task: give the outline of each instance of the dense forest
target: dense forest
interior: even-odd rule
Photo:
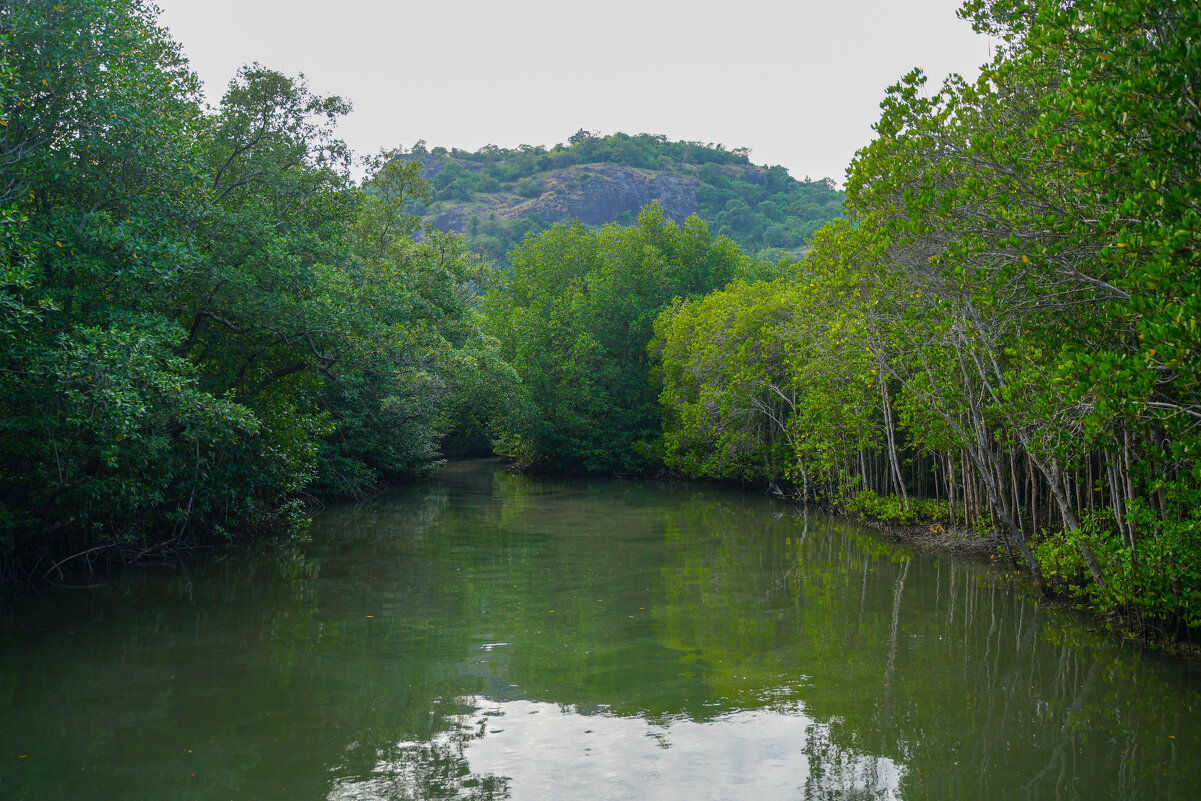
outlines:
[[[748,153],[649,136],[576,134],[566,146],[468,152],[418,146],[369,158],[360,182],[334,126],[350,105],[258,64],[242,69],[215,110],[202,104],[197,79],[142,0],[81,0],[65,5],[34,1],[0,9],[0,399],[0,575],[30,578],[255,531],[303,527],[309,503],[428,473],[448,454],[496,451],[518,469],[645,475],[660,471],[774,487],[778,493],[887,521],[996,531],[1014,565],[1045,590],[1074,593],[1143,637],[1192,636],[1201,626],[1201,406],[1197,253],[1201,240],[1200,7],[1170,1],[969,0],[960,13],[998,42],[996,57],[972,83],[953,76],[935,90],[915,71],[888,91],[874,140],[857,154],[845,193],[749,164]],[[639,184],[654,202],[610,220],[572,213],[568,199],[595,182]]]
[[[644,474],[656,467],[655,444],[660,428],[660,416],[647,347],[657,315],[677,297],[699,298],[738,279],[768,278],[782,265],[749,260],[730,239],[712,236],[703,221],[692,216],[681,229],[665,218],[660,207],[652,205],[642,211],[633,227],[610,225],[594,232],[577,223],[527,238],[512,254],[512,275],[492,289],[482,301],[482,325],[499,341],[503,358],[512,365],[527,393],[522,416],[511,415],[495,427],[497,452],[520,466],[560,471]]]
[[[419,475],[436,466],[458,420],[484,418],[515,377],[470,318],[474,298],[487,281],[487,270],[457,237],[431,232],[416,243],[417,221],[402,208],[419,183],[410,165],[374,158],[361,186],[350,178],[351,155],[332,130],[348,103],[312,94],[304,82],[256,65],[242,69],[212,112],[201,102],[198,81],[157,21],[154,8],[138,0],[7,4],[0,14],[3,114],[0,138],[3,280],[0,308],[0,395],[4,405],[0,446],[0,561],[5,575],[56,575],[64,559],[72,566],[251,531],[304,526],[306,497],[359,494],[375,483]]]
[[[669,140],[661,135],[616,133],[607,137],[581,129],[565,143],[550,148],[526,145],[511,149],[488,146],[473,152],[418,143],[396,157],[419,162],[432,190],[429,198],[413,198],[409,209],[440,229],[462,232],[469,246],[502,264],[527,233],[546,231],[554,222],[578,220],[595,225],[614,222],[630,226],[646,203],[657,200],[678,225],[691,215],[700,216],[716,234],[732,239],[747,253],[770,260],[801,255],[809,238],[822,225],[841,216],[843,197],[829,178],[796,180],[782,166],[753,166],[747,148],[727,149],[721,144]]]
[[[972,84],[954,77],[934,91],[916,71],[889,90],[874,142],[860,151],[849,172],[847,218],[821,230],[796,275],[770,284],[739,283],[699,301],[679,303],[657,322],[654,352],[663,364],[664,460],[691,475],[792,482],[799,496],[905,523],[930,518],[997,530],[1014,561],[1040,585],[1067,588],[1146,636],[1178,635],[1201,626],[1201,360],[1199,352],[1201,209],[1200,6],[1150,0],[1127,3],[974,0],[961,13],[1003,44],[994,60]]]

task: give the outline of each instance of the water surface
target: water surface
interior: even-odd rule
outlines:
[[[1047,608],[993,570],[897,549],[854,527],[763,498],[701,486],[517,478],[478,462],[453,465],[435,480],[317,517],[308,544],[255,544],[208,559],[134,571],[106,585],[7,598],[0,614],[0,798],[9,799],[733,799],[1192,799],[1201,785],[1198,672],[1188,665],[1106,640],[1074,613]]]

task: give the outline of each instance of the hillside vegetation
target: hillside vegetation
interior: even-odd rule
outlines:
[[[810,236],[825,223],[842,215],[842,195],[828,178],[795,180],[783,166],[760,167],[751,163],[748,150],[694,142],[672,142],[660,135],[619,133],[602,137],[581,129],[565,144],[549,148],[524,145],[512,150],[489,145],[475,152],[417,144],[397,157],[422,164],[421,177],[430,182],[433,194],[428,202],[416,201],[411,208],[437,229],[462,233],[470,247],[502,262],[527,233],[547,230],[553,223],[577,220],[591,227],[608,223],[633,224],[641,208],[657,200],[668,218],[681,225],[692,214],[705,220],[714,234],[730,237],[749,254],[774,260],[783,255],[801,255]]]

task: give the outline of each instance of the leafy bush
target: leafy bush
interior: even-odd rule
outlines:
[[[905,509],[901,498],[892,495],[882,496],[871,490],[860,490],[843,498],[840,503],[843,510],[862,519],[870,519],[892,524],[909,526],[921,523],[946,521],[950,519],[950,505],[946,501],[927,498],[910,498],[909,510]]]
[[[1101,612],[1122,616],[1136,629],[1149,625],[1175,622],[1190,628],[1201,626],[1201,567],[1194,555],[1201,552],[1201,507],[1194,505],[1192,511],[1175,520],[1163,521],[1142,500],[1137,500],[1131,510],[1130,520],[1135,530],[1135,548],[1127,547],[1118,531],[1112,509],[1097,510],[1085,516],[1079,529],[1046,533],[1032,548],[1048,580]],[[1093,579],[1081,553],[1080,544],[1083,540],[1096,557],[1107,584],[1102,588]],[[1164,486],[1166,496],[1190,491],[1178,483]],[[1152,536],[1140,536],[1140,532],[1153,532]]]

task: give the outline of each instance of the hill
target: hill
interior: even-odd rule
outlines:
[[[799,256],[811,234],[825,222],[841,215],[843,197],[830,180],[795,180],[783,166],[760,166],[750,163],[749,151],[685,141],[672,142],[660,135],[618,133],[603,137],[581,130],[566,143],[549,148],[525,145],[510,150],[490,145],[475,152],[416,144],[396,157],[422,163],[422,176],[432,184],[432,203],[417,202],[412,209],[439,230],[462,232],[470,246],[500,261],[527,232],[545,230],[558,221],[578,220],[592,226],[608,223],[632,224],[641,206],[659,200],[667,216],[679,223],[694,213],[706,221],[714,233],[730,237],[749,253],[773,258],[786,252]]]

